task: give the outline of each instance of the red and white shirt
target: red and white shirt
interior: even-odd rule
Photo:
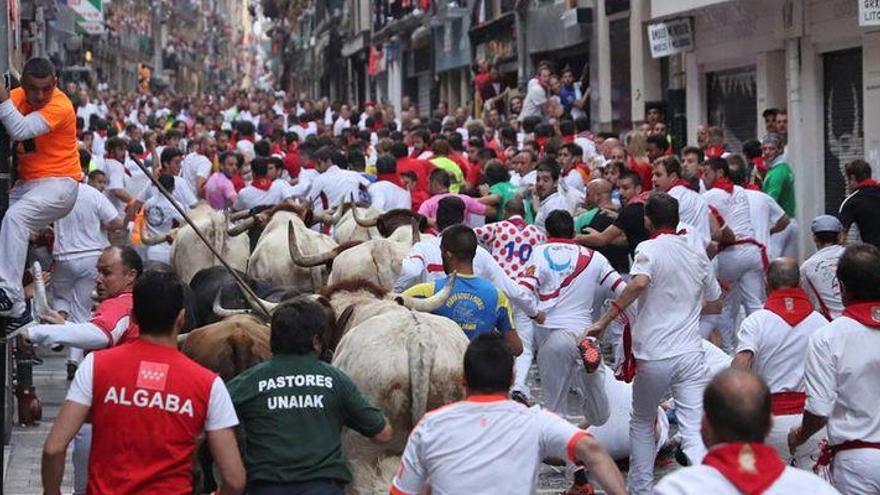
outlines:
[[[845,249],[842,245],[834,245],[823,248],[815,253],[803,263],[800,270],[802,287],[807,293],[815,306],[827,319],[831,320],[840,317],[844,310],[839,284],[836,273],[839,260]]]
[[[390,493],[394,495],[420,494],[429,483],[432,493],[438,495],[451,495],[485,493],[534,493],[542,460],[548,457],[563,458],[575,462],[574,450],[577,442],[588,434],[555,414],[536,406],[530,408],[506,399],[506,394],[493,395],[472,395],[468,399],[445,406],[426,414],[413,430],[407,442],[398,472],[393,480]]]
[[[138,325],[131,320],[131,312],[133,304],[133,298],[130,290],[101,301],[96,309],[90,323],[103,332],[108,341],[107,348],[119,344],[134,341],[139,335]]]
[[[568,239],[549,238],[547,243],[536,248],[531,260],[519,279],[519,283],[535,293],[539,299],[538,310],[545,313],[546,319],[542,326],[549,328],[583,329],[593,321],[592,310],[597,298],[610,293],[621,294],[625,286],[623,280],[602,254],[579,245]]]
[[[488,224],[474,229],[478,239],[489,251],[508,276],[514,278],[518,276],[529,260],[535,247],[545,241],[546,237],[536,226],[527,224],[521,216],[516,215],[502,221]]]
[[[175,348],[139,340],[131,344],[89,354],[80,364],[66,399],[89,407],[93,426],[91,454],[89,460],[88,493],[93,494],[137,493],[188,494],[192,489],[192,456],[195,450],[197,437],[204,431],[212,431],[235,426],[238,420],[226,387],[217,375],[187,358]]]

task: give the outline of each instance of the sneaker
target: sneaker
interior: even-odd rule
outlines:
[[[23,331],[34,323],[31,313],[29,305],[23,314],[15,318],[5,318],[4,324],[5,338],[7,342],[21,334]]]
[[[510,397],[511,400],[518,402],[528,407],[532,406],[531,402],[526,394],[518,390],[511,392]]]
[[[601,361],[601,352],[595,338],[591,337],[587,337],[578,344],[578,351],[583,363],[586,372],[590,374],[597,370]]]
[[[67,379],[68,381],[72,381],[78,368],[78,363],[72,361],[68,361],[66,367]]]
[[[589,482],[587,477],[585,468],[581,466],[577,466],[573,474],[574,478],[573,483],[565,493],[565,495],[594,495],[595,491],[593,486]]]
[[[8,312],[12,310],[14,304],[7,294],[5,289],[0,289],[0,313]]]
[[[675,460],[683,467],[687,467],[691,465],[691,463],[688,457],[681,448],[680,446],[675,449],[674,456]]]

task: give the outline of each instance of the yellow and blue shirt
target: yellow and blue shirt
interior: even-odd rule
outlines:
[[[497,330],[502,334],[514,329],[511,306],[506,295],[487,280],[473,275],[464,275],[458,274],[452,293],[443,306],[432,313],[448,318],[458,323],[470,341],[482,334]],[[412,297],[423,298],[431,297],[445,287],[447,278],[416,285],[405,291],[404,295]]]

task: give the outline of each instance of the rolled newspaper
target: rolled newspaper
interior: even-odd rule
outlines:
[[[47,312],[47,311],[51,309],[48,303],[45,284],[40,263],[35,261],[32,269],[34,280],[34,285],[35,289],[33,310],[36,317]]]

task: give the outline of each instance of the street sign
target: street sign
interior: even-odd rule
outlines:
[[[653,58],[658,58],[680,53],[691,52],[694,48],[694,37],[691,18],[677,18],[651,24],[648,25],[648,36],[651,52]]]
[[[858,0],[859,6],[859,26],[880,26],[880,0]]]

